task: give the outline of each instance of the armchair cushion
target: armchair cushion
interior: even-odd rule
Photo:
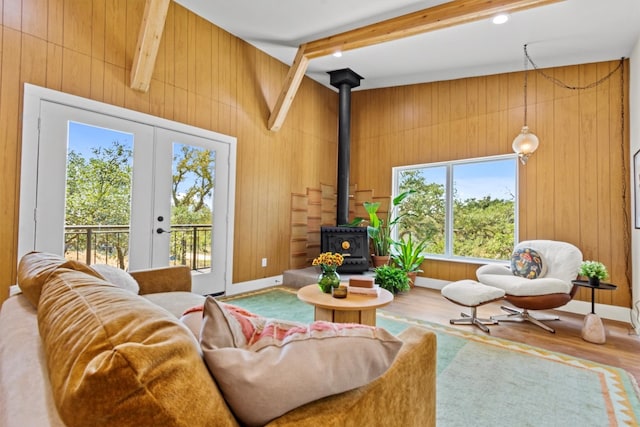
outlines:
[[[504,290],[507,295],[520,296],[532,296],[545,295],[559,293],[570,293],[572,288],[572,284],[556,278],[551,277],[547,277],[536,279],[529,279],[522,277],[512,275],[508,269],[504,269],[509,274],[487,274],[478,269],[477,273],[479,281],[483,284],[496,287]]]
[[[534,249],[529,247],[515,249],[511,258],[511,270],[514,275],[530,279],[535,279],[544,277],[546,270],[546,264],[543,260],[542,255]]]

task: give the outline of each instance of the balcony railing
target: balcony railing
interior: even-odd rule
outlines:
[[[107,264],[116,266],[122,269],[127,269],[129,262],[129,225],[102,226],[92,225],[83,225],[81,226],[65,226],[65,258],[72,260],[80,260],[90,264]],[[192,270],[202,270],[211,268],[211,225],[191,224],[171,226],[169,265],[189,265]]]

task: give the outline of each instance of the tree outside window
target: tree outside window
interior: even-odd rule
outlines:
[[[517,199],[517,159],[513,155],[478,159],[394,168],[398,194],[409,189],[416,192],[400,206],[400,212],[406,214],[398,230],[398,239],[410,232],[413,239],[427,240],[427,254],[437,258],[508,260],[515,242],[517,219],[516,215]]]

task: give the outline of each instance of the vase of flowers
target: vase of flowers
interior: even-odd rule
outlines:
[[[340,277],[336,271],[338,267],[342,265],[344,259],[342,255],[338,253],[324,252],[314,259],[312,265],[315,266],[320,266],[321,272],[318,278],[318,287],[325,293],[331,293],[332,289],[340,286]]]

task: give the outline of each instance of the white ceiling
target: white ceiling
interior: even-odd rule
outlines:
[[[527,43],[530,57],[542,68],[556,66],[612,60],[629,56],[640,37],[640,0],[567,0],[513,14],[505,25],[496,25],[488,21],[480,21],[347,52],[340,58],[329,56],[312,60],[306,75],[329,87],[328,71],[349,67],[364,78],[359,90],[524,70],[523,45]],[[290,66],[300,44],[447,2],[430,0],[201,0],[174,0],[181,5]]]

